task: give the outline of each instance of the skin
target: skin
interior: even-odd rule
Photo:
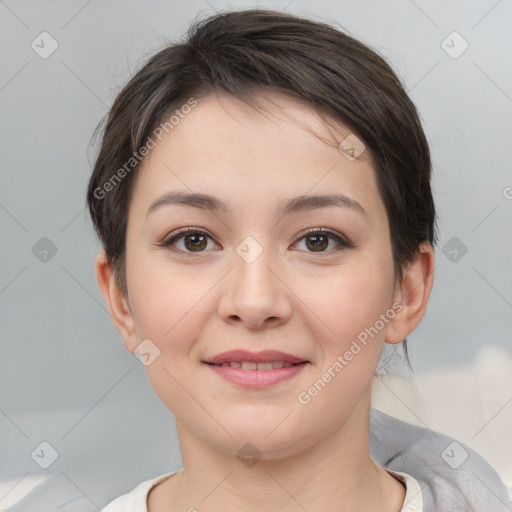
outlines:
[[[197,106],[145,157],[129,209],[126,250],[127,297],[118,288],[104,250],[96,258],[97,279],[115,325],[123,337],[126,349],[133,353],[144,339],[150,339],[161,353],[145,370],[154,390],[176,419],[184,469],[151,490],[147,510],[155,512],[196,509],[203,511],[320,510],[398,512],[405,498],[405,486],[370,459],[368,430],[371,380],[384,343],[400,343],[419,323],[424,314],[433,282],[434,254],[428,242],[419,245],[417,258],[404,272],[403,282],[395,283],[388,219],[367,151],[351,162],[336,146],[350,132],[340,125],[334,134],[311,108],[283,95],[266,93],[268,114],[264,115],[229,95],[200,97]],[[275,349],[301,357],[310,362],[296,377],[265,389],[246,389],[224,380],[201,361],[222,352],[239,348],[255,351]],[[297,393],[308,389],[349,347],[359,334],[396,303],[403,305],[401,311],[306,405],[299,403]],[[335,191],[358,201],[366,212],[366,216],[346,207],[330,206],[278,216],[278,202],[295,196],[331,194]],[[151,202],[170,191],[209,193],[230,205],[231,213],[209,211],[183,205],[166,205],[145,216]],[[173,251],[158,244],[186,225],[201,229],[211,236],[196,253],[190,236],[176,240]],[[320,250],[303,231],[308,228],[331,228],[356,246],[342,249],[334,238],[321,238]],[[264,251],[249,264],[235,250],[247,236],[252,236]],[[249,441],[260,450],[262,458],[250,468],[240,462],[236,453]],[[333,143],[327,144],[313,133]]]

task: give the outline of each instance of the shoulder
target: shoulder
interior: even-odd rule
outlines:
[[[117,498],[102,509],[102,512],[147,512],[146,500],[150,489],[171,475],[176,473],[178,471],[173,471],[142,482],[130,492]]]
[[[375,461],[384,468],[406,473],[417,480],[421,488],[425,512],[436,510],[463,510],[467,512],[494,512],[510,510],[506,505],[511,503],[511,491],[503,482],[498,474],[484,458],[471,448],[442,433],[405,422],[372,408],[370,418],[370,454]]]

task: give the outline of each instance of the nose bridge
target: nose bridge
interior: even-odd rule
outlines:
[[[235,280],[245,293],[257,293],[263,295],[269,294],[276,289],[273,283],[275,276],[271,269],[272,261],[276,262],[273,252],[269,245],[269,237],[258,237],[250,235],[243,239],[241,243],[235,248],[235,256],[234,260],[235,270]]]
[[[250,234],[236,247],[233,256],[233,267],[222,302],[221,313],[226,319],[236,317],[253,327],[262,325],[269,318],[282,320],[288,317],[291,311],[291,306],[286,295],[286,287],[282,285],[277,275],[275,267],[276,260],[274,251],[268,246],[269,237],[259,237]]]

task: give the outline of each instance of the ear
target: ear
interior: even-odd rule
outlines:
[[[414,261],[404,271],[404,275],[402,281],[395,294],[394,299],[395,303],[400,303],[402,307],[388,325],[385,341],[392,344],[401,343],[417,326],[423,317],[426,310],[432,287],[434,278],[434,251],[432,247],[428,242],[424,242],[420,246]]]
[[[113,322],[116,328],[122,336],[124,340],[124,345],[129,352],[133,352],[137,345],[137,340],[133,315],[128,302],[123,293],[117,285],[112,267],[104,250],[97,255],[95,264],[97,281],[103,295]]]

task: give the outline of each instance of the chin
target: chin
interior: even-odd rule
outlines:
[[[237,456],[244,456],[245,451],[251,456],[269,460],[274,460],[289,456],[307,447],[310,444],[301,436],[304,436],[304,430],[293,424],[288,425],[288,428],[284,428],[283,417],[276,421],[261,421],[251,424],[246,421],[237,424],[225,425],[226,429],[230,432],[233,437],[230,437],[223,431],[221,440],[220,438],[211,439],[212,444],[216,444],[220,448],[225,451]]]

